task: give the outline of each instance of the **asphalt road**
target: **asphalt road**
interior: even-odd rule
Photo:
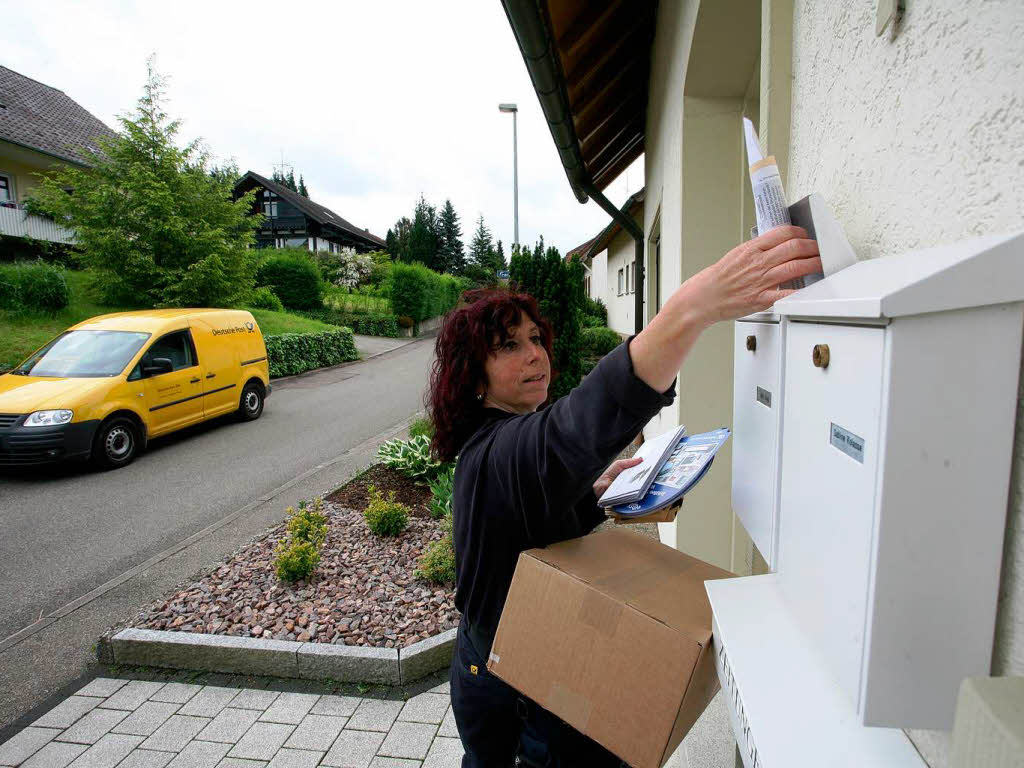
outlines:
[[[130,467],[102,473],[75,466],[0,477],[0,641],[255,500],[401,422],[422,408],[433,340],[424,338],[365,361],[275,383],[262,418],[252,423],[239,423],[227,417],[157,440]],[[380,351],[382,344],[363,339],[363,355]]]

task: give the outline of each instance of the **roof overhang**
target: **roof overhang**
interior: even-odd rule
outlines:
[[[580,202],[588,201],[588,188],[604,189],[643,152],[651,51],[658,0],[611,0],[607,3],[582,0],[502,0],[572,189]]]

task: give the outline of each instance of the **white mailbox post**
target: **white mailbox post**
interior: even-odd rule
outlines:
[[[719,673],[730,700],[738,741],[749,766],[919,766],[921,761],[900,728],[951,728],[958,686],[964,677],[989,674],[1002,552],[1024,318],[1024,235],[985,238],[854,264],[776,304],[784,339],[781,450],[776,478],[779,486],[777,571],[770,575],[706,583],[714,616]],[[760,433],[743,431],[737,416],[734,448]]]

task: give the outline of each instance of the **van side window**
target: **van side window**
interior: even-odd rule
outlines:
[[[138,378],[137,374],[144,367],[152,364],[152,360],[159,358],[166,358],[170,360],[175,371],[197,365],[197,358],[189,330],[182,330],[165,335],[152,344],[143,356],[139,364],[128,378],[132,380]]]

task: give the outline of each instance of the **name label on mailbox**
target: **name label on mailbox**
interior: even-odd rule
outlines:
[[[756,389],[756,398],[758,402],[767,407],[771,408],[772,393],[758,386]]]
[[[836,448],[857,461],[863,464],[864,460],[864,439],[831,422],[831,437],[830,441],[832,446]]]

